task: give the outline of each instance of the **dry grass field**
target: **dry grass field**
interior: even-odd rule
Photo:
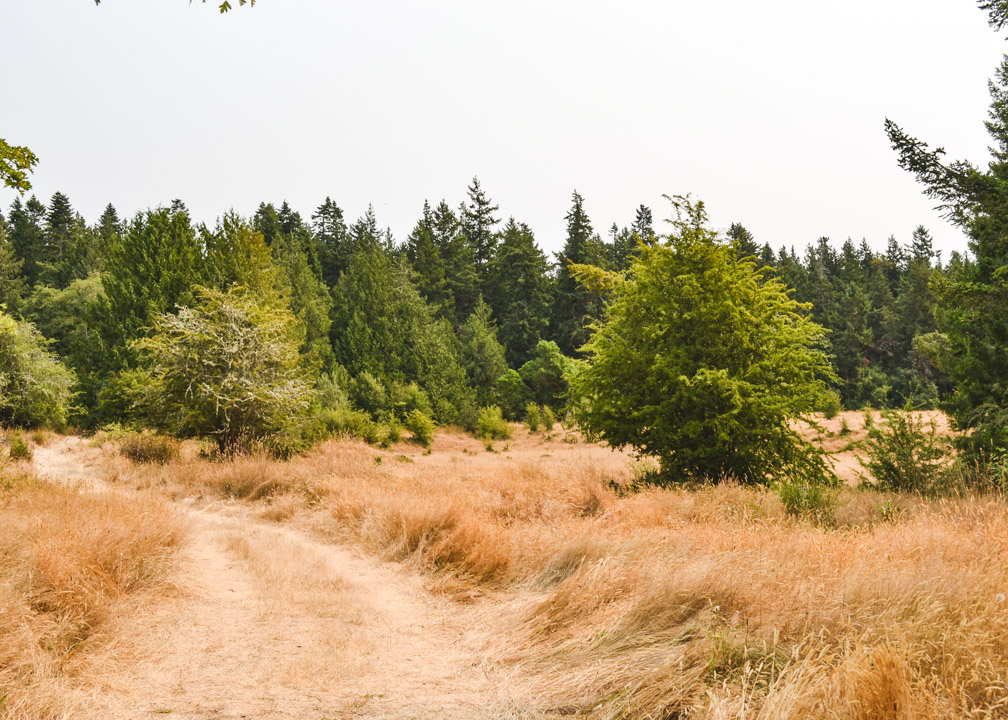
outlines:
[[[1008,503],[990,496],[935,500],[857,489],[857,444],[864,434],[861,413],[844,414],[851,432],[839,436],[840,418],[827,422],[829,447],[848,486],[839,490],[829,519],[792,518],[772,491],[725,484],[685,489],[626,489],[640,468],[634,458],[582,440],[556,426],[550,437],[521,430],[489,451],[477,439],[440,432],[430,455],[407,443],[382,451],[358,442],[330,442],[288,463],[261,458],[202,461],[193,445],[165,465],[132,463],[119,455],[114,443],[59,438],[36,450],[35,466],[49,483],[18,482],[2,492],[2,561],[7,569],[0,623],[5,717],[58,717],[60,698],[77,703],[77,717],[140,717],[169,712],[179,717],[586,718],[953,718],[1008,717]],[[111,626],[130,653],[88,649],[94,633]],[[90,491],[60,489],[52,483],[72,471],[96,480]],[[183,589],[167,600],[163,580],[174,551]],[[74,656],[110,658],[105,671]],[[130,558],[126,565],[103,564],[111,552]],[[93,519],[83,528],[69,519],[71,510]],[[139,611],[129,598],[139,594],[149,599]],[[44,526],[48,540],[24,528]],[[177,551],[186,526],[191,540]]]

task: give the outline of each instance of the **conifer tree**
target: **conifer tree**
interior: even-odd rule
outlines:
[[[574,355],[590,336],[589,324],[601,316],[602,300],[597,292],[582,285],[571,275],[570,264],[606,267],[605,246],[595,232],[588,216],[584,209],[582,196],[575,190],[572,197],[572,207],[566,216],[567,224],[567,238],[563,249],[559,256],[555,296],[550,330],[552,337],[565,355]]]
[[[335,285],[340,275],[347,266],[349,255],[348,231],[344,218],[343,212],[328,196],[324,203],[320,205],[312,216],[313,233],[322,279],[329,288]]]
[[[44,205],[33,195],[23,205],[20,198],[15,198],[9,214],[8,235],[16,257],[23,263],[22,272],[29,288],[33,288],[38,281],[41,260],[43,260],[44,250],[43,224],[46,210]]]
[[[546,257],[537,246],[532,232],[526,224],[517,222],[512,216],[501,232],[496,255],[489,268],[486,298],[499,324],[498,336],[505,349],[506,358],[511,367],[518,368],[532,357],[538,342],[547,330],[551,290]]]
[[[6,223],[0,214],[0,311],[5,311],[16,316],[20,309],[21,304],[27,292],[27,286],[21,271],[23,264],[23,260],[17,258],[12,244],[8,239],[6,231]]]
[[[478,178],[474,177],[468,189],[468,202],[463,204],[460,215],[461,232],[473,252],[478,279],[481,284],[485,283],[489,265],[495,254],[497,239],[496,228],[501,220],[494,215],[500,209],[488,198],[480,185]]]

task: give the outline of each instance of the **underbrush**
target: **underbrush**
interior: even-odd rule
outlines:
[[[163,465],[178,459],[180,452],[180,446],[179,441],[167,436],[144,431],[140,433],[130,433],[123,436],[119,442],[119,450],[122,456],[135,463],[151,463]]]
[[[629,719],[684,717],[733,718],[849,717],[856,718],[949,718],[999,716],[1008,705],[1008,604],[1008,507],[997,497],[931,498],[869,489],[792,487],[781,492],[726,483],[691,488],[634,486],[636,471],[625,457],[590,444],[572,445],[524,434],[503,454],[470,452],[471,438],[442,438],[432,455],[403,458],[356,443],[329,443],[288,464],[261,459],[134,469],[134,475],[174,485],[185,492],[260,499],[264,516],[298,522],[337,541],[351,541],[429,574],[433,588],[466,603],[488,595],[486,625],[499,630],[493,652],[556,714]]]
[[[58,689],[73,681],[64,671],[103,638],[105,627],[116,610],[137,593],[164,583],[175,553],[184,536],[182,521],[164,502],[152,498],[122,497],[115,493],[89,494],[69,490],[25,476],[7,477],[0,485],[0,718],[72,718],[74,709],[65,705],[70,694]]]

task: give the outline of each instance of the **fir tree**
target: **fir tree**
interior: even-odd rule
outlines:
[[[497,239],[496,228],[501,221],[494,214],[500,209],[486,195],[480,185],[478,178],[474,177],[468,189],[468,202],[463,204],[460,215],[461,233],[472,250],[476,266],[476,271],[480,284],[485,283],[489,265],[495,255]]]

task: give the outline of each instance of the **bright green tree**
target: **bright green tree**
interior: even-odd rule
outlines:
[[[19,322],[0,310],[0,424],[29,427],[45,426],[60,429],[65,425],[70,406],[74,376],[48,349],[46,339],[28,322]]]
[[[503,347],[497,338],[497,330],[489,307],[480,297],[471,315],[459,329],[458,333],[461,346],[461,360],[467,374],[470,386],[475,390],[478,406],[488,406],[496,403],[497,380],[508,371],[508,367]]]
[[[618,447],[627,446],[658,459],[666,478],[719,480],[730,476],[742,482],[764,482],[774,479],[823,479],[829,474],[819,452],[799,436],[790,422],[814,411],[832,374],[826,356],[819,348],[825,330],[804,316],[803,307],[789,296],[786,286],[757,268],[751,259],[741,258],[708,227],[704,204],[675,197],[672,233],[659,244],[644,247],[624,277],[581,266],[577,271],[582,282],[607,284],[609,299],[603,321],[596,326],[587,347],[588,365],[574,374],[572,392],[578,399],[579,419],[585,429]]]

